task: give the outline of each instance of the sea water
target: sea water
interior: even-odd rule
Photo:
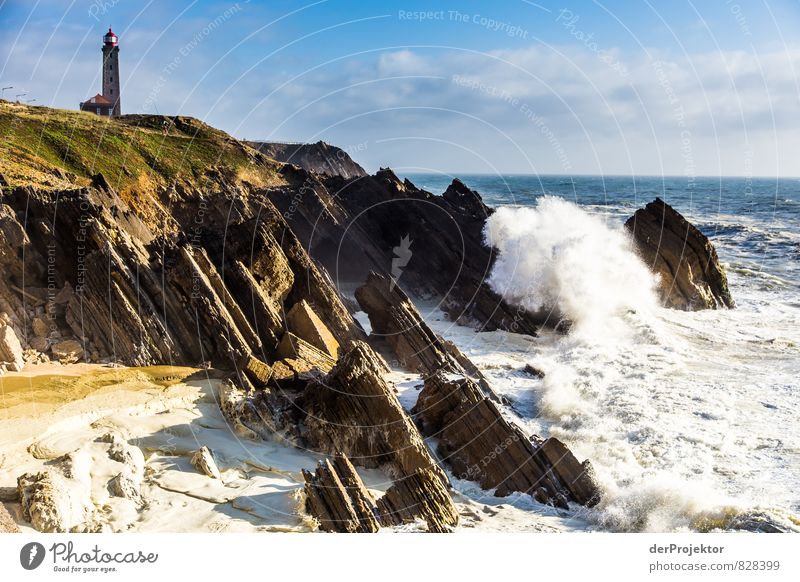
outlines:
[[[498,260],[487,282],[511,302],[528,308],[547,307],[557,309],[575,322],[569,334],[543,332],[536,338],[506,333],[474,333],[445,320],[433,307],[426,315],[437,332],[453,340],[486,371],[496,389],[511,400],[505,412],[531,432],[563,438],[580,458],[591,459],[604,493],[602,504],[579,517],[604,530],[659,531],[759,528],[767,524],[798,530],[800,509],[800,314],[800,179],[601,177],[459,176],[465,184],[481,193],[486,203],[499,209],[486,224],[486,240],[498,250]],[[736,309],[683,312],[659,307],[652,277],[636,255],[622,226],[628,216],[658,195],[673,206],[711,239],[727,272]],[[451,176],[409,175],[412,183],[439,194],[451,181]],[[540,380],[521,371],[529,363],[545,373]]]

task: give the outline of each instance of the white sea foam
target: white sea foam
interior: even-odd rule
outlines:
[[[554,197],[542,197],[533,208],[500,207],[487,221],[484,230],[485,241],[497,250],[498,256],[488,281],[489,285],[511,303],[533,312],[544,310],[554,311],[572,322],[578,334],[607,335],[619,315],[629,310],[650,311],[655,307],[655,278],[633,251],[630,239],[621,229],[611,229],[602,219],[591,215],[573,203]]]
[[[558,437],[567,442],[580,459],[589,458],[595,467],[605,496],[596,508],[579,516],[605,530],[654,531],[733,529],[768,523],[799,530],[800,433],[795,422],[800,400],[800,307],[736,272],[729,272],[729,282],[737,297],[736,310],[685,312],[659,308],[653,292],[653,281],[631,249],[620,225],[613,228],[568,202],[551,198],[540,201],[535,208],[499,208],[489,220],[484,233],[499,255],[489,283],[512,303],[531,309],[554,308],[576,323],[568,334],[542,331],[537,339],[503,332],[479,333],[455,325],[432,313],[429,319],[434,330],[456,343],[484,372],[497,390],[513,403],[506,411],[529,432]],[[544,379],[533,378],[520,371],[528,363],[545,372]]]

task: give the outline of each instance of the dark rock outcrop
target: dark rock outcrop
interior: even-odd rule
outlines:
[[[291,186],[270,190],[270,195],[310,254],[330,272],[338,284],[361,284],[371,270],[383,274],[414,295],[439,298],[443,309],[452,320],[487,330],[501,329],[531,334],[547,319],[508,304],[485,283],[494,262],[494,250],[484,244],[483,229],[485,220],[492,213],[477,194],[456,179],[441,197],[418,188],[408,180],[402,181],[389,169],[382,169],[373,176],[347,180],[337,176],[325,177],[298,170],[285,175]]]
[[[453,346],[445,350],[443,340],[430,330],[406,295],[383,276],[371,273],[366,284],[356,291],[357,300],[369,317],[374,333],[379,333],[392,348],[401,364],[424,375],[424,387],[412,412],[424,435],[437,438],[439,456],[460,478],[477,481],[484,489],[494,489],[497,495],[504,496],[516,491],[532,494],[537,500],[563,506],[569,501],[585,504],[594,504],[599,497],[589,462],[579,463],[572,454],[559,440],[525,436],[521,429],[505,419],[497,405],[498,399],[476,367],[477,377],[471,378],[467,368],[475,366]]]
[[[50,193],[20,187],[4,195],[0,220],[0,261],[12,263],[0,282],[0,305],[20,338],[29,338],[31,347],[53,350],[54,357],[71,360],[90,354],[129,365],[164,363],[196,365],[206,362],[224,369],[237,369],[243,363],[257,385],[266,382],[265,366],[282,357],[277,355],[286,331],[285,312],[300,304],[309,323],[302,325],[299,316],[292,317],[295,329],[309,335],[312,345],[323,337],[329,350],[337,343],[364,336],[330,279],[307,254],[276,208],[267,200],[254,201],[244,192],[226,190],[225,178],[220,175],[217,185],[224,192],[211,197],[185,192],[171,201],[171,212],[155,233],[111,188],[106,180],[98,176],[91,187]],[[14,241],[25,247],[25,262],[10,247]],[[332,368],[333,355],[325,353],[330,363],[322,372]]]
[[[304,470],[306,501],[306,508],[320,523],[320,527],[323,531],[373,533],[381,526],[387,527],[398,526],[423,521],[429,533],[443,533],[451,531],[458,523],[458,514],[446,490],[439,485],[439,478],[433,471],[426,469],[419,470],[396,481],[376,502],[345,455],[337,455],[333,459],[320,462],[314,474]]]
[[[364,341],[354,341],[343,350],[335,366],[327,376],[311,378],[303,387],[295,385],[290,388],[268,388],[250,396],[230,384],[220,392],[220,405],[225,416],[238,433],[247,436],[271,438],[278,434],[291,443],[334,456],[346,456],[349,463],[368,468],[380,468],[395,482],[377,504],[382,526],[399,525],[419,520],[426,522],[428,531],[447,531],[458,523],[458,514],[448,492],[449,482],[430,453],[417,427],[402,408],[392,386],[383,378],[389,367]],[[360,492],[361,487],[348,467],[335,464],[317,470],[316,476],[306,475],[306,485],[311,511],[329,531],[371,531],[371,521],[364,522],[364,507],[371,506],[369,499]],[[354,483],[355,489],[347,490],[347,481]]]
[[[634,214],[625,224],[632,235],[641,257],[654,273],[660,276],[660,289],[663,302],[666,306],[685,310],[712,309],[734,306],[734,301],[729,290],[726,275],[719,261],[715,248],[705,235],[662,199],[657,198]]]
[[[310,447],[329,454],[345,453],[355,464],[366,467],[383,467],[392,474],[403,477],[422,469],[431,469],[443,485],[448,481],[430,454],[417,428],[402,408],[391,385],[383,378],[388,369],[384,361],[365,342],[355,342],[340,358],[335,368],[323,380],[310,382],[303,393],[303,405],[305,416],[303,424],[303,437]]]
[[[379,530],[380,525],[377,514],[377,509],[374,499],[361,480],[348,458],[342,455],[337,455],[333,459],[320,462],[314,474],[304,470],[303,474],[305,481],[306,505],[307,511],[319,521],[321,529],[328,532],[359,533],[373,533]]]
[[[381,523],[386,526],[407,524],[422,519],[426,524],[428,532],[435,533],[447,533],[458,524],[459,516],[447,490],[440,486],[439,471],[432,469],[421,469],[397,480],[378,501]]]
[[[275,160],[296,165],[308,171],[330,176],[340,176],[347,179],[363,177],[368,175],[366,171],[351,158],[349,154],[340,148],[321,141],[312,144],[300,143],[258,142],[252,141],[247,143],[265,155]]]
[[[401,289],[385,277],[374,272],[369,274],[366,283],[355,291],[356,298],[363,311],[368,315],[372,329],[372,335],[383,339],[390,345],[398,360],[400,366],[414,371],[425,376],[430,376],[440,372],[448,372],[471,376],[481,387],[485,395],[495,400],[499,400],[478,368],[451,343],[434,333],[425,322],[408,297]]]
[[[505,419],[495,403],[487,399],[472,380],[454,375],[438,374],[427,379],[413,412],[425,435],[436,438],[438,442],[438,453],[459,478],[476,481],[485,489],[495,489],[495,494],[502,497],[516,491],[531,494],[539,501],[563,506],[567,500],[590,506],[600,499],[589,462],[579,463],[563,443],[553,438],[543,440],[538,437],[527,437],[520,428]]]

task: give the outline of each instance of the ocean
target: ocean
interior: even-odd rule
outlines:
[[[502,332],[478,333],[447,321],[433,305],[420,304],[435,331],[457,343],[486,373],[497,390],[512,402],[504,412],[531,432],[563,439],[581,459],[591,459],[605,495],[600,506],[569,518],[584,527],[615,531],[706,531],[718,529],[800,530],[800,426],[796,421],[800,408],[800,179],[519,176],[460,175],[465,184],[480,192],[488,206],[504,209],[489,221],[487,236],[501,252],[488,283],[515,303],[556,306],[577,322],[568,335],[544,331],[536,338]],[[621,227],[630,214],[658,196],[673,206],[711,239],[727,272],[736,309],[684,312],[659,307],[651,278],[633,252]],[[453,178],[434,175],[406,175],[415,185],[440,194]],[[467,482],[456,482],[457,489],[473,499],[482,494]],[[543,379],[530,377],[520,370],[527,363],[545,372]],[[530,502],[520,497],[505,502],[520,505],[523,522]],[[408,406],[414,394],[402,393]]]

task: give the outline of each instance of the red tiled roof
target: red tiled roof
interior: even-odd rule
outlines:
[[[109,100],[100,94],[98,94],[86,101],[85,103],[89,104],[104,105],[113,105],[113,103]]]

